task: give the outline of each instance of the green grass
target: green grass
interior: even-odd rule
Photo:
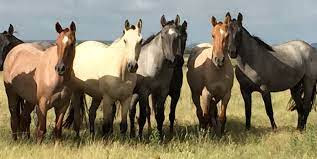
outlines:
[[[11,137],[9,117],[10,115],[7,106],[7,101],[2,83],[0,90],[0,128],[0,158],[4,158],[8,159],[15,158],[57,158],[81,159],[104,158],[177,158],[284,158],[316,158],[317,154],[316,115],[316,111],[311,112],[308,122],[307,129],[304,133],[300,133],[294,129],[298,121],[296,112],[287,112],[286,107],[289,97],[289,91],[278,93],[273,93],[272,96],[274,115],[278,128],[276,132],[271,131],[270,125],[261,97],[258,93],[253,93],[252,122],[252,128],[249,132],[245,130],[244,103],[239,90],[239,83],[235,81],[230,102],[227,111],[227,122],[225,135],[221,139],[217,138],[212,134],[198,131],[198,122],[186,78],[183,83],[182,94],[176,112],[176,131],[174,135],[168,134],[168,127],[169,99],[167,100],[165,117],[166,117],[164,130],[167,135],[166,139],[162,142],[159,140],[158,133],[154,130],[150,135],[145,128],[145,138],[142,142],[135,138],[131,138],[119,134],[119,117],[117,117],[114,125],[115,131],[113,135],[107,139],[100,138],[100,128],[102,120],[102,114],[99,109],[96,123],[98,130],[96,139],[93,140],[86,129],[81,131],[81,140],[76,140],[73,130],[65,130],[63,133],[63,142],[55,143],[52,135],[52,131],[54,126],[54,115],[52,110],[49,111],[48,123],[47,126],[48,130],[43,145],[36,145],[33,134],[30,140],[21,140],[14,142]],[[155,121],[152,114],[152,122],[155,129]],[[32,123],[32,135],[34,131],[34,123]]]

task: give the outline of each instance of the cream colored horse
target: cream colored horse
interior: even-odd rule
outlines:
[[[113,115],[112,105],[118,100],[122,106],[121,111],[122,119],[126,124],[127,118],[127,112],[130,104],[132,93],[136,83],[136,79],[137,61],[139,57],[141,47],[142,39],[141,31],[142,27],[142,22],[140,19],[136,26],[130,25],[128,21],[125,22],[125,28],[122,36],[111,45],[109,46],[96,41],[88,41],[81,44],[76,47],[76,54],[73,66],[74,73],[73,82],[74,82],[73,87],[75,93],[73,95],[75,122],[74,128],[78,136],[82,119],[79,107],[75,105],[80,105],[80,97],[85,93],[94,98],[95,103],[99,104],[98,101],[103,100],[103,111],[104,119],[103,132],[108,133],[112,131]]]

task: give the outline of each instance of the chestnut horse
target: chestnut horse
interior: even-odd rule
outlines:
[[[187,68],[188,66],[187,78],[192,94],[192,99],[196,107],[196,111],[199,122],[201,128],[208,128],[209,125],[215,129],[217,135],[220,136],[224,131],[226,120],[226,113],[227,105],[231,96],[231,91],[233,84],[233,76],[234,78],[233,68],[227,52],[226,47],[228,39],[228,32],[227,34],[228,24],[232,18],[228,12],[223,23],[221,22],[217,22],[215,17],[211,17],[211,22],[213,26],[212,34],[213,40],[213,45],[207,44],[198,45],[196,48],[194,48],[189,58]],[[217,104],[221,99],[221,108],[219,118],[218,115]]]
[[[26,43],[18,45],[9,52],[4,63],[3,69],[4,71],[3,77],[11,116],[11,126],[13,138],[15,141],[17,138],[17,133],[19,122],[19,102],[23,98],[26,102],[26,106],[28,109],[29,105],[38,105],[37,109],[36,109],[39,122],[37,130],[37,142],[42,142],[46,129],[46,120],[47,110],[52,107],[52,100],[54,94],[61,91],[66,83],[71,78],[73,61],[75,54],[75,47],[76,41],[75,34],[76,28],[75,23],[71,22],[70,28],[63,29],[58,22],[55,26],[56,30],[59,34],[56,43],[57,45],[49,48],[44,51],[40,50],[32,44],[28,44]],[[62,124],[62,118],[58,118],[60,125]]]

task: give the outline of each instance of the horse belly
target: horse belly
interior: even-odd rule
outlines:
[[[116,100],[123,99],[124,99],[132,95],[134,87],[135,87],[136,83],[136,78],[133,80],[122,81],[120,78],[108,77],[109,78],[104,78],[100,80],[100,90],[102,94],[106,94]]]

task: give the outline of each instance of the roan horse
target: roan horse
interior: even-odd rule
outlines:
[[[140,57],[138,63],[139,67],[137,71],[137,82],[136,86],[134,90],[134,94],[131,102],[130,119],[130,132],[131,136],[135,136],[134,120],[136,111],[136,105],[138,101],[140,107],[139,128],[139,136],[141,137],[143,132],[143,128],[146,120],[146,114],[150,120],[150,116],[149,95],[152,94],[153,107],[157,124],[158,131],[162,136],[162,129],[164,118],[164,106],[166,98],[169,92],[170,85],[173,74],[175,66],[183,65],[181,50],[180,31],[180,25],[179,27],[180,19],[177,14],[175,21],[166,21],[164,14],[160,20],[162,28],[160,32],[155,35],[150,36],[142,45]],[[184,27],[186,27],[186,22],[183,23]]]
[[[234,76],[233,71],[233,67],[230,60],[227,52],[228,34],[228,25],[231,19],[230,13],[227,13],[224,23],[220,22],[217,22],[215,17],[211,17],[211,22],[213,26],[212,32],[211,32],[213,39],[213,45],[203,44],[199,45],[193,49],[188,61],[188,68],[187,77],[188,83],[190,87],[192,95],[192,99],[196,107],[196,111],[199,122],[200,127],[205,129],[209,126],[214,128],[218,136],[221,136],[224,131],[226,120],[226,113],[227,105],[230,99],[231,95],[231,91],[233,84],[233,80]],[[221,99],[221,108],[219,118],[218,113],[217,104]]]
[[[298,122],[297,129],[302,130],[305,128],[306,122],[313,103],[316,90],[315,89],[315,85],[317,77],[317,54],[314,48],[305,42],[303,41],[292,41],[278,45],[272,47],[262,41],[257,37],[250,35],[247,30],[243,27],[242,22],[243,17],[241,13],[239,13],[238,17],[230,22],[228,30],[229,34],[228,49],[230,57],[237,59],[238,66],[235,70],[236,76],[240,84],[241,93],[245,103],[246,128],[250,130],[251,122],[251,93],[257,91],[261,93],[265,104],[266,112],[270,120],[272,129],[276,129],[276,125],[274,119],[270,92],[278,92],[290,89],[293,100],[294,99],[298,113]],[[300,90],[304,90],[304,96],[302,100]]]
[[[75,34],[76,28],[75,23],[71,22],[70,28],[63,29],[58,22],[55,26],[56,30],[59,34],[56,42],[57,46],[54,46],[43,51],[31,44],[26,43],[18,45],[12,48],[5,59],[3,68],[4,74],[3,73],[5,87],[11,116],[11,126],[13,138],[15,141],[17,138],[17,132],[20,122],[19,120],[20,116],[19,112],[20,106],[19,101],[23,100],[27,103],[25,107],[30,107],[27,105],[38,105],[37,110],[37,114],[39,122],[37,130],[37,141],[42,142],[46,129],[46,117],[47,111],[52,105],[52,100],[55,93],[60,91],[69,80],[72,72],[72,66],[75,53],[75,45],[76,41]],[[61,125],[62,121],[59,122]]]
[[[128,24],[130,23],[126,19],[123,35],[109,46],[96,41],[89,41],[82,43],[76,47],[76,55],[74,61],[74,77],[72,78],[73,84],[72,88],[73,92],[72,102],[74,102],[72,108],[74,113],[69,115],[68,119],[74,118],[74,127],[78,137],[82,119],[81,111],[84,106],[82,101],[83,97],[84,92],[93,98],[92,107],[98,107],[102,99],[103,102],[103,112],[104,118],[103,131],[103,135],[110,134],[113,130],[113,123],[114,117],[113,110],[113,106],[116,101],[119,101],[121,105],[122,129],[127,127],[127,115],[131,100],[133,90],[136,84],[136,71],[138,67],[137,61],[140,53],[142,40],[141,29],[142,31],[142,20],[140,19],[136,26]],[[71,123],[67,123],[68,126]]]

